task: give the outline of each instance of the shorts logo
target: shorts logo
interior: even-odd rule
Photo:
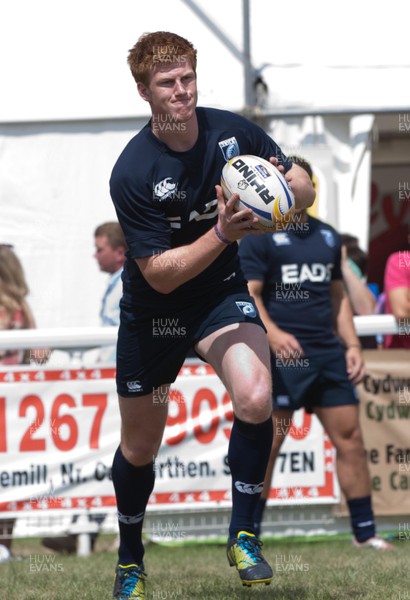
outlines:
[[[261,483],[257,484],[250,484],[239,481],[235,481],[235,487],[239,492],[250,495],[259,494],[262,492],[264,483],[263,480]]]
[[[236,304],[239,310],[246,316],[251,317],[253,318],[257,316],[257,313],[255,308],[251,302],[241,301],[236,301]]]
[[[276,405],[281,407],[290,405],[290,397],[287,395],[278,395],[276,398]]]
[[[129,391],[135,391],[137,392],[142,391],[143,387],[140,382],[141,381],[127,381],[126,384]]]
[[[227,162],[232,158],[239,155],[240,153],[239,145],[235,137],[227,139],[220,142],[218,144],[222,152],[224,157]]]

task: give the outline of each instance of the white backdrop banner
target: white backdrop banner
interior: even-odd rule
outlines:
[[[4,513],[53,509],[102,509],[115,506],[111,472],[112,459],[119,442],[120,423],[113,369],[34,370],[14,367],[0,372],[0,511]],[[156,482],[150,501],[150,509],[217,506],[229,506],[231,498],[227,452],[233,415],[230,399],[222,383],[209,366],[202,364],[192,364],[183,367],[170,393],[168,420],[162,445],[155,464]],[[338,503],[339,498],[338,487],[335,478],[335,461],[333,448],[317,419],[301,410],[297,412],[276,464],[270,502],[274,504]],[[159,404],[165,400],[158,389],[152,401]]]

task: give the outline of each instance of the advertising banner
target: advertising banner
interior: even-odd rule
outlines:
[[[365,351],[366,374],[363,383],[359,386],[360,406],[360,418],[371,477],[374,509],[376,515],[401,515],[410,513],[410,351],[404,350]]]
[[[111,472],[112,459],[119,442],[120,423],[113,369],[36,370],[31,368],[11,367],[0,372],[0,512],[40,511],[47,509],[102,509],[115,506]],[[201,362],[183,367],[170,393],[168,418],[162,445],[155,464],[156,482],[149,508],[200,506],[229,506],[231,495],[227,452],[233,417],[231,401],[222,383],[209,366]],[[277,461],[270,501],[275,504],[337,502],[339,498],[335,478],[334,452],[317,419],[298,410]],[[159,404],[165,400],[158,389],[152,401]]]

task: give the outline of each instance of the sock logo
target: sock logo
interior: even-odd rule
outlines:
[[[257,484],[250,484],[239,481],[235,481],[235,487],[239,492],[252,495],[256,494],[260,494],[262,491],[264,483],[263,480],[261,483]]]
[[[374,524],[374,522],[375,521],[371,520],[363,522],[359,523],[357,523],[358,528],[359,527],[366,527],[370,526]]]
[[[144,517],[144,512],[138,514],[134,516],[130,516],[124,515],[118,511],[117,512],[118,520],[122,523],[127,525],[136,524],[142,521]]]

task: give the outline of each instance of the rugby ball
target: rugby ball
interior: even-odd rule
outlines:
[[[254,227],[259,229],[270,230],[275,230],[277,223],[289,218],[295,207],[295,200],[292,192],[285,178],[279,170],[267,160],[251,155],[234,156],[222,169],[221,184],[225,199],[229,199],[235,192],[241,197],[235,207],[239,210],[250,208],[259,221]]]

